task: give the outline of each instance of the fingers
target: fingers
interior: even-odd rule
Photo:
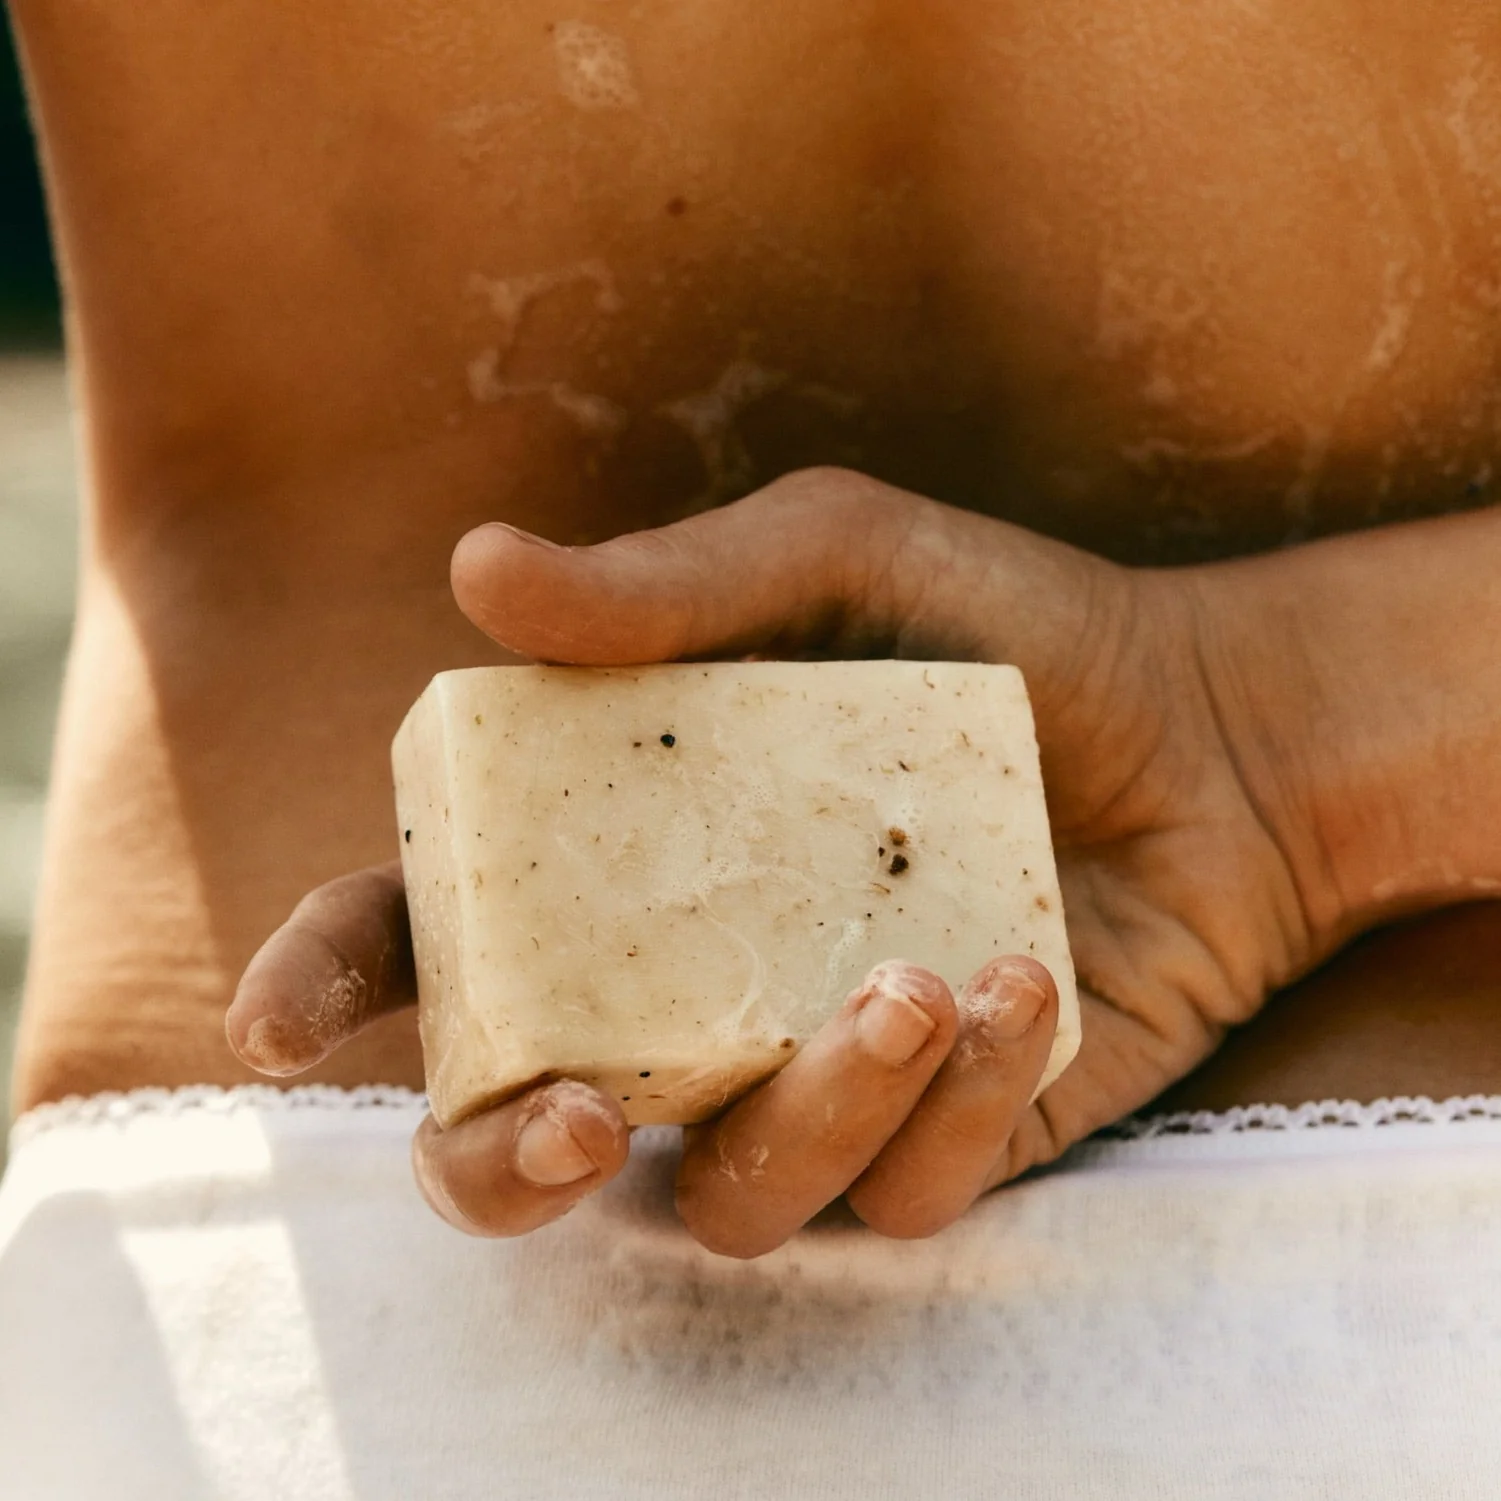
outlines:
[[[286,1076],[309,1068],[378,1016],[416,1002],[416,983],[406,899],[398,861],[342,877],[311,892],[254,956],[242,977],[226,1018],[226,1033],[232,1048],[242,1060],[264,1073]]]
[[[1061,1076],[1017,1119],[1015,1130],[990,1175],[987,1186],[1000,1185],[1037,1166],[1051,1162],[1072,1145],[1141,1108],[1161,1092],[1164,1080],[1174,1078],[1209,1054],[1220,1039],[1198,1019],[1201,1034],[1196,1041],[1186,1041],[1192,1021],[1166,1025],[1163,1010],[1149,1016],[1135,1015],[1123,1006],[1080,991],[1081,1035],[1080,1051]]]
[[[851,1207],[870,1227],[887,1236],[913,1238],[931,1235],[959,1218],[993,1182],[997,1164],[1005,1158],[1014,1130],[1042,1076],[1057,1028],[1058,998],[1056,986],[1045,967],[1028,957],[1008,957],[988,963],[966,986],[957,1000],[962,1027],[959,1039],[915,1109],[846,1196]]]
[[[843,1192],[856,1213],[878,1233],[905,1238],[930,1235],[956,1220],[996,1181],[1018,1126],[1035,1127],[1029,1103],[1046,1066],[1057,1024],[1058,990],[1047,970],[1031,958],[1010,955],[988,963],[964,988],[956,1004],[941,978],[900,961],[878,967],[825,1028],[783,1071],[712,1124],[690,1130],[678,1182],[678,1211],[697,1240],[721,1254],[750,1258],[773,1249]]]
[[[413,1138],[413,1165],[418,1184],[431,1207],[454,1227],[479,1236],[518,1236],[558,1218],[617,1173],[629,1156],[629,1129],[617,1102],[581,1083],[563,1080],[442,1131],[429,1116]]]
[[[1061,1135],[1042,1103],[1025,1109],[1046,1062],[1056,1021],[1057,991],[1042,965],[1018,957],[991,963],[966,986],[957,1005],[941,978],[901,961],[877,967],[824,1029],[782,1072],[709,1126],[689,1129],[678,1181],[678,1209],[691,1232],[712,1251],[751,1257],[773,1249],[841,1193],[874,1229],[892,1236],[927,1236],[953,1220],[986,1188],[1056,1153]],[[263,1072],[288,1075],[310,1067],[375,1018],[416,1000],[410,933],[399,865],[393,862],[332,881],[306,897],[248,965],[225,1022],[236,1054]],[[629,1132],[617,1102],[583,1085],[565,1080],[442,1132],[428,1119],[413,1144],[417,1178],[434,1209],[457,1227],[481,1235],[518,1235],[552,1220],[618,1173],[628,1154]]]
[[[815,503],[804,486],[784,482],[734,505],[663,529],[633,534],[588,548],[560,548],[498,524],[479,528],[462,539],[452,559],[451,577],[456,600],[467,615],[505,647],[540,660],[602,665],[674,660],[709,653],[734,653],[816,634],[830,627],[860,592],[850,561],[854,494],[846,485],[829,486]],[[868,481],[870,492],[897,494]]]
[[[459,542],[451,567],[454,596],[473,621],[507,648],[534,659],[577,664],[620,665],[762,651],[1010,660],[1043,685],[1077,651],[1081,624],[1092,608],[1090,588],[1081,586],[1080,571],[1113,574],[1110,565],[1006,524],[950,508],[844,470],[812,470],[793,474],[734,504],[658,530],[633,534],[591,547],[562,548],[496,523],[478,529]]]
[[[896,962],[877,967],[819,1034],[769,1083],[753,1091],[716,1122],[687,1131],[677,1190],[678,1211],[694,1236],[710,1250],[748,1258],[774,1249],[857,1178],[906,1119],[948,1053],[959,1027],[952,995],[942,980],[917,966]]]

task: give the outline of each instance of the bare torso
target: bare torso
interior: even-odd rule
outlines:
[[[718,503],[804,463],[836,463],[1138,563],[1216,557],[1492,499],[1501,429],[1501,20],[1493,6],[1248,3],[1209,13],[1182,0],[987,7],[896,3],[653,7],[599,0],[572,9],[325,0],[288,8],[14,0],[40,113],[73,310],[73,347],[90,434],[91,522],[17,1086],[21,1106],[76,1091],[244,1078],[223,1042],[222,1012],[246,958],[310,885],[393,852],[387,745],[400,716],[434,670],[499,658],[450,604],[447,556],[464,529],[499,517],[567,542],[595,539]],[[1495,922],[1463,917],[1467,963],[1417,993],[1365,959],[1370,1005],[1352,1006],[1338,975],[1247,1030],[1177,1103],[1497,1089],[1501,1052],[1489,1039]],[[345,1050],[322,1077],[421,1082],[414,1027],[399,1019]]]

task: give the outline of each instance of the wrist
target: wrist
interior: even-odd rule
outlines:
[[[1248,797],[1283,851],[1304,906],[1316,962],[1359,931],[1399,915],[1501,891],[1501,540],[1501,510],[1341,537],[1268,556],[1195,570],[1205,676],[1230,754]]]

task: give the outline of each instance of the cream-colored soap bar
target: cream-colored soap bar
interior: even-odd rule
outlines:
[[[906,958],[938,972],[955,988],[995,954],[1030,953],[1051,968],[1062,997],[1060,1025],[1044,1083],[1056,1076],[1078,1049],[1078,1009],[1029,705],[1020,673],[1003,665],[885,662],[727,664],[610,669],[506,667],[440,674],[409,713],[393,746],[399,825],[419,978],[421,1027],[432,1108],[445,1125],[546,1077],[580,1078],[618,1097],[634,1124],[703,1120],[790,1059],[879,960]]]

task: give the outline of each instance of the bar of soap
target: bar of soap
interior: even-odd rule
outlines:
[[[705,1119],[789,1060],[880,960],[908,959],[939,973],[955,989],[996,954],[1030,953],[1049,967],[1061,994],[1060,1022],[1043,1085],[1059,1074],[1079,1046],[1078,1006],[1029,704],[1020,672],[1002,665],[876,661],[678,665],[620,669],[505,667],[447,672],[436,677],[405,719],[392,747],[399,825],[419,984],[421,1028],[431,1109],[445,1127],[547,1078],[579,1078],[618,1098],[630,1123],[687,1123]]]

